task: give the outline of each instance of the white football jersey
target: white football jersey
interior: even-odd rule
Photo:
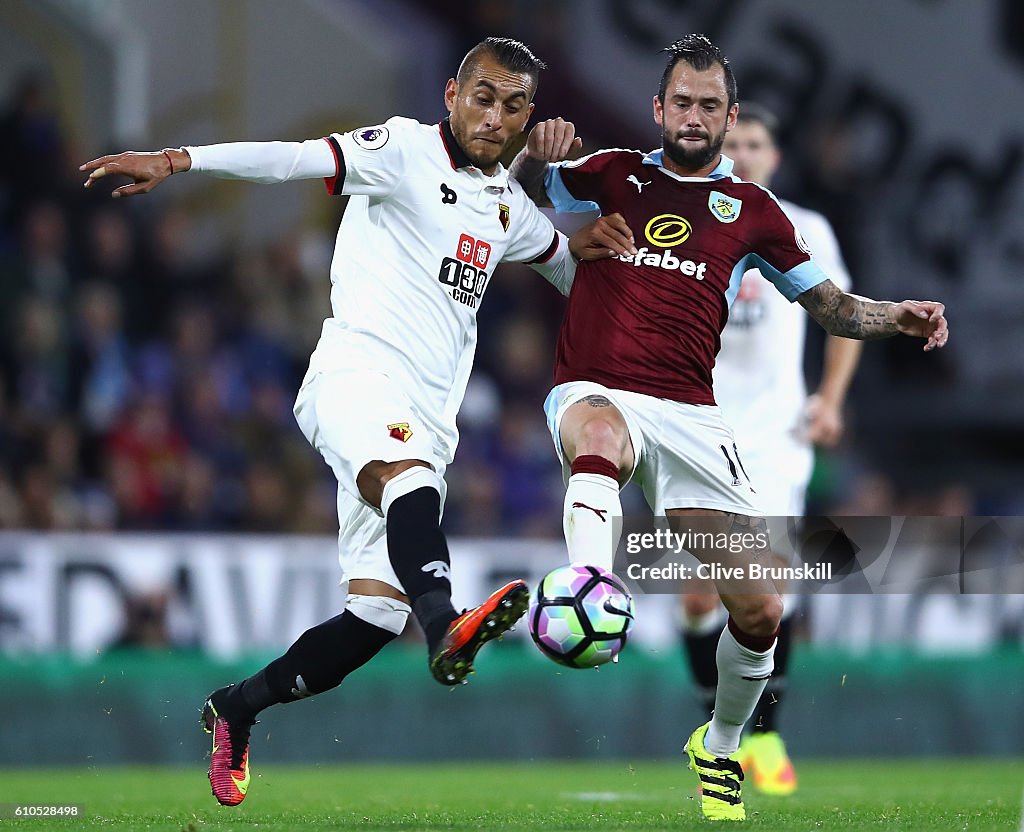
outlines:
[[[791,437],[798,429],[807,394],[803,373],[803,353],[808,313],[797,303],[790,303],[757,269],[746,271],[721,338],[721,347],[713,373],[714,395],[745,454],[752,457],[758,446]],[[785,212],[800,231],[818,265],[841,290],[848,291],[851,283],[832,228],[821,214],[780,200]]]
[[[396,116],[384,124],[304,142],[238,142],[185,148],[192,161],[192,170],[224,178],[270,183],[324,177],[330,193],[351,196],[338,232],[331,270],[333,315],[324,322],[322,335],[311,358],[307,380],[319,372],[354,368],[377,369],[399,384],[441,445],[437,453],[451,463],[457,443],[456,416],[464,396],[476,349],[476,311],[499,261],[527,262],[566,295],[575,273],[565,236],[558,233],[501,164],[491,177],[474,167],[454,139],[448,120],[430,126]]]
[[[331,192],[352,195],[339,228],[331,270],[333,315],[324,322],[322,335],[310,361],[309,374],[355,366],[377,368],[407,387],[408,396],[443,443],[450,463],[457,443],[456,417],[469,379],[477,341],[477,310],[497,264],[502,261],[539,261],[549,259],[566,242],[501,165],[492,177],[472,166],[454,140],[447,120],[431,126],[398,116],[381,125],[332,136],[328,139],[338,158],[338,177],[327,179]]]

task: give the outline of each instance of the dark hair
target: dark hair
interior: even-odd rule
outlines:
[[[773,143],[778,145],[779,129],[779,120],[772,111],[755,102],[744,102],[739,111],[737,118],[737,123],[752,122],[762,125],[768,133]]]
[[[728,99],[727,103],[730,108],[738,99],[737,84],[728,60],[716,46],[703,34],[693,33],[685,36],[663,49],[670,56],[660,81],[658,97],[664,105],[667,86],[674,68],[680,61],[684,61],[697,71],[706,71],[717,62],[723,68]]]
[[[527,45],[516,39],[501,37],[488,37],[470,50],[464,58],[459,68],[456,78],[460,86],[467,82],[477,67],[481,58],[487,56],[494,58],[502,67],[512,72],[529,75],[532,81],[531,98],[538,85],[540,71],[547,68],[546,64],[536,56]]]

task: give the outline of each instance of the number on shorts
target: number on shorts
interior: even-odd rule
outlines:
[[[720,445],[721,450],[726,459],[733,480],[732,483],[733,487],[742,485],[739,477],[736,464],[730,456],[728,450],[725,445]]]

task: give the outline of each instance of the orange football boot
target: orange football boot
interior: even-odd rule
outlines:
[[[441,644],[430,659],[430,670],[436,680],[445,685],[454,685],[464,681],[473,670],[472,663],[480,647],[488,641],[505,633],[526,613],[529,601],[529,589],[523,580],[517,580],[507,584],[496,591],[481,605],[465,612],[451,623]]]

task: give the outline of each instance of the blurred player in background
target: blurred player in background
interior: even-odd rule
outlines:
[[[452,608],[449,551],[439,524],[445,494],[444,469],[452,462],[458,439],[456,420],[475,355],[477,307],[498,261],[528,262],[566,294],[575,268],[565,239],[511,180],[499,159],[526,126],[543,64],[522,42],[490,37],[470,50],[443,93],[450,116],[434,126],[395,116],[382,125],[303,142],[234,143],[101,157],[82,166],[89,174],[87,186],[108,175],[125,175],[135,181],[112,192],[117,197],[147,192],[171,175],[191,170],[225,178],[267,182],[323,177],[331,194],[351,195],[339,232],[331,271],[333,316],[327,319],[296,401],[295,414],[302,431],[338,477],[339,560],[348,592],[344,613],[305,632],[283,655],[249,678],[213,692],[203,708],[203,724],[214,736],[209,777],[218,802],[235,806],[244,799],[249,783],[248,752],[251,726],[262,709],[330,690],[402,632],[411,609],[426,635],[431,674],[444,685],[465,681],[479,646],[510,628],[526,609],[529,591],[521,580],[500,588],[482,605],[461,615]]]
[[[821,270],[786,213],[767,190],[732,176],[732,162],[720,153],[726,133],[734,127],[739,107],[735,80],[724,55],[702,35],[690,35],[666,49],[669,56],[653,106],[663,148],[650,152],[603,150],[573,162],[560,162],[574,137],[573,125],[557,119],[536,125],[512,169],[539,204],[552,204],[561,211],[601,211],[604,216],[573,249],[601,252],[608,258],[581,264],[570,294],[557,348],[554,387],[545,404],[554,443],[568,480],[563,516],[569,559],[611,568],[621,526],[620,487],[635,475],[653,511],[679,521],[701,515],[700,530],[732,536],[767,532],[762,510],[743,467],[734,437],[716,406],[712,390],[712,369],[721,334],[745,271],[757,267],[789,301],[798,301],[831,335],[870,340],[902,333],[926,338],[925,351],[945,345],[948,335],[943,304],[932,302],[879,302],[844,293]],[[717,587],[730,616],[717,644],[718,683],[713,718],[693,732],[686,744],[687,755],[702,784],[701,812],[711,820],[743,820],[742,771],[736,756],[742,731],[770,677],[783,604],[775,587],[770,581]],[[724,564],[767,563],[768,549],[756,546],[739,556],[712,549],[693,551],[703,562]]]
[[[802,373],[807,315],[786,300],[757,269],[745,272],[722,335],[714,370],[714,396],[743,451],[743,464],[756,488],[761,508],[769,517],[802,516],[813,463],[813,445],[834,446],[843,434],[843,403],[862,350],[862,342],[827,334],[821,381],[816,393],[808,398]],[[777,710],[784,692],[795,600],[787,597],[775,649],[773,673],[749,722],[751,731],[739,747],[739,760],[756,788],[769,794],[790,795],[797,786],[795,772],[776,726]],[[727,616],[710,581],[687,581],[688,592],[683,598],[684,622],[682,640],[702,706],[712,714],[718,678],[715,652]],[[768,188],[782,158],[777,143],[778,122],[772,113],[755,104],[743,102],[734,128],[726,134],[721,151],[734,162],[735,176]],[[802,234],[819,266],[842,291],[850,291],[850,280],[831,226],[822,215],[781,200],[782,208]]]

